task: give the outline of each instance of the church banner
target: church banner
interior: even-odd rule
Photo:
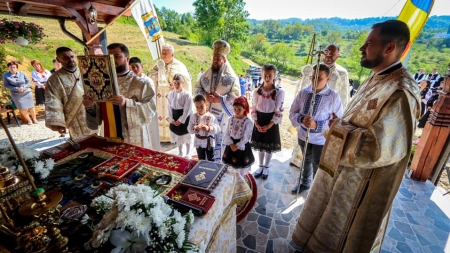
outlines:
[[[162,45],[164,45],[164,41],[160,24],[155,9],[151,0],[141,0],[136,4],[132,7],[131,11],[134,18],[138,24],[146,40],[153,59],[157,59],[160,58],[161,50]]]

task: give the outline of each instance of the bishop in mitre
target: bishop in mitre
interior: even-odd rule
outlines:
[[[227,57],[231,50],[230,45],[225,41],[219,40],[213,43],[213,57],[211,67],[206,70],[196,84],[194,91],[195,95],[204,95],[210,104],[209,111],[215,116],[218,121],[222,131],[215,136],[216,140],[216,146],[214,149],[214,159],[219,162],[222,162],[222,157],[225,147],[223,143],[223,133],[226,129],[229,117],[234,116],[233,105],[234,99],[240,96],[240,86],[238,77],[229,63]]]

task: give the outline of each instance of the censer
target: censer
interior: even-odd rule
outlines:
[[[17,246],[14,250],[18,252],[42,253],[47,252],[68,252],[68,239],[62,236],[58,227],[58,222],[60,214],[58,208],[58,204],[62,199],[63,195],[59,192],[53,191],[46,193],[43,188],[37,188],[25,162],[1,115],[0,116],[0,121],[3,127],[25,173],[11,173],[9,169],[0,165],[0,194],[1,198],[0,207],[1,215],[3,219],[0,219],[0,232],[15,238]],[[27,217],[31,219],[28,225],[17,226],[9,216],[5,207],[10,210],[14,208],[11,204],[10,200],[21,202],[18,209],[18,214],[23,217]],[[23,195],[31,190],[31,197],[23,202]]]

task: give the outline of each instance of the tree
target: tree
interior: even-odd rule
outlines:
[[[176,33],[180,33],[181,21],[181,17],[176,11],[168,9],[164,7],[159,11],[158,16],[161,21],[162,18],[163,22],[160,22],[162,29],[168,31]]]
[[[356,41],[354,42],[350,52],[348,55],[351,57],[347,58],[346,58],[343,65],[348,71],[356,74],[358,78],[356,83],[360,84],[361,82],[362,77],[363,77],[369,74],[370,70],[365,68],[360,65],[361,53],[360,48],[364,43],[367,34],[363,33],[361,33]]]
[[[252,52],[256,52],[260,51],[264,48],[264,44],[268,42],[268,41],[267,37],[263,34],[259,33],[254,36],[253,37],[251,41],[250,40],[251,50]]]
[[[269,39],[273,39],[279,32],[281,28],[281,23],[275,20],[264,20],[263,25],[267,30],[267,36]]]
[[[304,32],[306,36],[308,36],[314,32],[314,26],[310,25],[305,25],[303,28],[303,32]]]
[[[244,10],[245,4],[243,0],[197,0],[192,4],[195,8],[195,17],[197,21],[197,27],[201,32],[202,42],[210,46],[216,39],[223,39],[227,41],[235,40],[236,41],[246,41],[249,25],[246,19],[250,14]]]
[[[295,53],[293,49],[283,42],[279,43],[277,43],[270,48],[269,48],[268,52],[268,56],[271,58],[275,59],[278,64],[281,61],[283,65],[285,65],[287,61],[291,60],[294,56]]]
[[[336,44],[341,41],[342,37],[341,39],[341,33],[339,32],[331,32],[330,34],[329,32],[326,38],[326,39],[329,44]]]

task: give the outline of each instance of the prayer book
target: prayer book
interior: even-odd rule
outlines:
[[[201,160],[189,171],[180,183],[186,186],[191,187],[210,193],[216,186],[227,169],[227,165],[206,161]]]

